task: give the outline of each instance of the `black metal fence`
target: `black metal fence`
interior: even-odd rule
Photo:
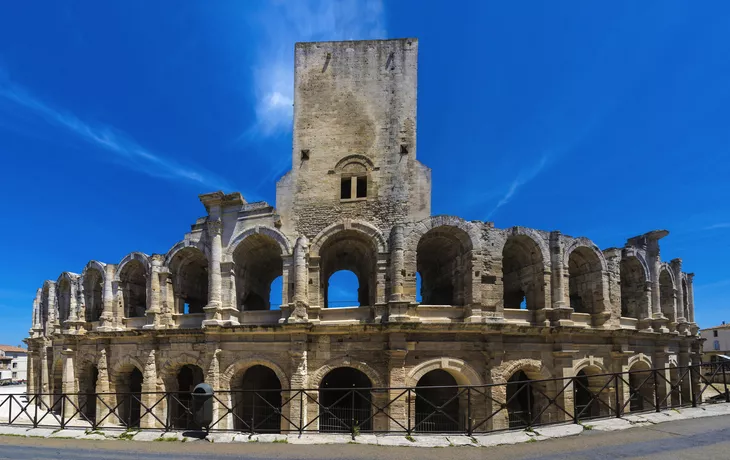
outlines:
[[[427,433],[459,433],[467,435],[569,422],[576,423],[599,418],[621,417],[629,414],[714,403],[730,403],[730,363],[712,363],[698,365],[607,374],[592,374],[555,379],[511,381],[507,383],[472,386],[436,386],[401,388],[340,388],[222,391],[213,396],[213,421],[206,429],[213,431],[235,431],[252,433],[321,432],[343,432],[355,435],[362,432]],[[96,429],[103,428],[185,430],[197,430],[190,393],[137,393],[15,394],[0,395],[0,425],[39,427]]]

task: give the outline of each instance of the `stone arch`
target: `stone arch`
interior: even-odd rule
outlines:
[[[649,314],[649,298],[647,294],[647,288],[649,281],[649,270],[643,257],[635,251],[624,253],[620,263],[621,316],[629,317],[640,319],[647,317]]]
[[[643,353],[637,353],[630,357],[627,363],[627,367],[630,371],[636,365],[643,368],[650,369],[652,368],[652,362],[651,358]]]
[[[519,359],[505,362],[491,371],[492,379],[492,383],[499,384],[506,384],[510,377],[515,373],[521,370],[532,380],[543,380],[551,378],[550,371],[542,361],[534,359]]]
[[[550,265],[549,250],[543,238],[534,230],[515,226],[505,240],[500,252],[501,256],[502,275],[503,303],[505,308],[520,308],[524,299],[527,310],[537,310],[547,307],[547,294],[549,286],[546,286],[546,274],[550,272]]]
[[[352,360],[344,357],[328,361],[309,377],[309,388],[319,388],[324,377],[332,370],[343,367],[348,367],[356,369],[362,372],[370,379],[373,388],[383,388],[387,386],[385,381],[377,371],[364,362]]]
[[[233,263],[233,272],[236,278],[230,282],[235,284],[235,296],[234,303],[241,311],[262,310],[267,310],[271,308],[270,301],[271,286],[275,279],[284,275],[285,265],[284,259],[292,252],[287,238],[277,230],[266,227],[256,226],[241,233],[230,243],[225,259]],[[283,296],[286,286],[282,286],[282,303],[288,303],[288,299]]]
[[[350,230],[359,233],[366,239],[373,242],[377,253],[387,253],[388,249],[387,240],[379,229],[370,223],[363,221],[346,219],[344,221],[332,224],[321,231],[312,239],[310,246],[310,257],[319,257],[320,251],[325,243],[332,237],[341,232]]]
[[[77,308],[78,283],[79,275],[69,272],[63,272],[58,278],[55,283],[56,289],[58,316],[59,323],[63,324],[67,320],[71,317],[72,309]]]
[[[79,286],[82,292],[81,299],[86,321],[99,321],[103,310],[103,299],[104,285],[106,278],[106,264],[92,260],[83,269],[79,282]]]
[[[464,386],[470,385],[474,386],[482,384],[482,380],[478,373],[469,364],[462,360],[455,358],[448,358],[436,358],[422,363],[413,368],[408,374],[406,378],[406,386],[411,387],[415,387],[423,376],[429,372],[438,369],[444,370],[453,376],[457,383]]]
[[[220,374],[219,382],[221,391],[228,391],[231,387],[231,381],[237,376],[242,376],[249,369],[254,366],[259,365],[270,369],[276,374],[280,382],[282,390],[288,390],[290,387],[289,378],[280,366],[272,361],[264,358],[255,357],[249,359],[239,360],[228,366],[224,372]]]
[[[131,370],[131,368],[135,368],[144,374],[145,365],[136,357],[131,355],[126,355],[119,359],[120,360],[115,361],[113,365],[109,366],[109,376],[110,384],[114,385],[116,380],[118,376],[127,370]]]
[[[146,254],[139,252],[132,252],[127,255],[121,260],[116,269],[114,281],[121,282],[120,276],[124,270],[125,266],[130,262],[134,260],[138,261],[144,266],[145,270],[145,274],[148,275],[151,270],[151,266],[149,258]]]
[[[201,251],[205,256],[208,260],[210,256],[208,246],[201,241],[193,241],[186,239],[178,242],[169,249],[165,256],[163,264],[164,266],[169,268],[172,261],[176,254],[181,251],[187,248],[195,248]]]
[[[40,319],[44,337],[48,332],[48,322],[50,318],[57,317],[57,305],[55,301],[55,282],[47,279],[43,284],[41,290]],[[53,297],[51,293],[52,289],[54,293]]]
[[[676,309],[675,292],[677,292],[675,279],[672,268],[666,263],[662,263],[660,266],[658,278],[659,282],[660,306],[661,311],[668,320],[672,323],[676,322],[678,315]]]
[[[573,369],[573,375],[577,375],[577,373],[584,369],[588,367],[595,367],[599,369],[602,374],[610,373],[606,369],[604,363],[603,358],[598,358],[591,356],[579,360],[574,362]]]
[[[586,239],[582,238],[573,241],[565,250],[564,268],[568,276],[569,303],[576,313],[586,313],[593,314],[602,312],[605,307],[602,302],[609,300],[604,295],[605,281],[604,277],[607,272],[607,265],[603,254],[598,247]]]
[[[261,235],[269,237],[273,240],[280,246],[282,256],[292,255],[292,248],[288,238],[275,228],[267,226],[254,226],[256,227],[249,228],[236,235],[229,243],[224,253],[223,261],[228,262],[232,261],[233,255],[238,245],[251,235]]]
[[[158,370],[157,381],[159,386],[161,383],[164,387],[164,391],[170,391],[172,381],[177,378],[177,372],[183,367],[187,365],[196,366],[203,370],[204,378],[207,367],[202,357],[197,357],[189,353],[185,352],[168,359]]]
[[[454,227],[463,231],[468,237],[468,245],[470,250],[480,253],[482,249],[480,231],[474,224],[456,216],[442,215],[438,215],[429,217],[417,223],[408,235],[406,239],[406,251],[415,253],[419,242],[424,235],[431,230],[438,227]]]
[[[589,239],[581,237],[574,240],[569,244],[566,247],[564,251],[564,267],[567,271],[569,267],[569,262],[571,254],[576,250],[583,247],[586,248],[595,254],[600,264],[600,269],[602,273],[607,273],[607,263],[602,251],[591,241]]]
[[[337,173],[341,173],[348,165],[353,164],[357,164],[361,166],[368,171],[372,171],[374,168],[374,164],[371,159],[367,156],[362,154],[351,154],[340,159],[335,166],[334,169]]]
[[[191,313],[203,314],[208,301],[209,279],[208,274],[209,262],[203,250],[197,245],[187,245],[171,252],[172,257],[166,262],[170,273],[170,280],[174,298],[174,312],[178,314]]]

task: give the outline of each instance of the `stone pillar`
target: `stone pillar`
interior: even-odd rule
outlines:
[[[684,309],[685,309],[684,300],[682,293],[682,259],[676,258],[670,262],[674,276],[676,285],[674,291],[676,300],[675,305],[677,322],[680,323],[689,320],[685,318]]]
[[[305,236],[300,236],[296,241],[293,254],[294,289],[293,298],[293,304],[290,308],[289,314],[287,318],[282,317],[282,321],[290,323],[296,323],[307,322],[309,319],[309,313],[308,284],[309,276],[307,262],[307,255],[308,241]],[[286,299],[282,299],[284,304]]]
[[[52,399],[50,393],[49,376],[48,348],[44,342],[40,350],[41,361],[40,364],[40,377],[41,381],[40,392],[44,410],[50,409],[52,403]]]
[[[695,323],[694,298],[693,283],[694,273],[688,273],[687,276],[687,284],[688,294],[687,296],[689,307],[688,309],[689,315],[688,321],[693,324]]]
[[[294,425],[287,428],[294,430],[307,424],[309,420],[309,415],[308,411],[309,401],[307,395],[303,394],[297,394],[297,391],[308,388],[308,358],[306,334],[293,334],[291,338],[291,347],[289,351],[291,374],[290,392],[282,391],[282,402],[291,399],[287,407],[282,407],[282,412],[288,411],[288,416]]]
[[[59,323],[58,320],[58,315],[56,299],[56,291],[54,282],[49,282],[48,295],[47,299],[48,305],[48,316],[47,323],[46,327],[47,335],[51,335],[58,330]]]
[[[222,302],[222,285],[221,270],[222,248],[222,222],[219,217],[212,216],[220,214],[220,208],[216,206],[216,212],[212,213],[207,223],[207,230],[209,239],[210,251],[208,270],[209,281],[208,298],[208,305],[204,308],[206,315],[206,319],[203,323],[204,327],[210,326],[239,325],[238,309],[231,306],[224,306]]]
[[[573,310],[566,299],[568,298],[567,279],[568,274],[565,269],[564,254],[564,243],[560,231],[552,231],[550,234],[550,263],[552,275],[551,278],[552,301],[551,324],[554,326],[572,326],[573,324],[571,317]]]
[[[161,297],[160,272],[162,267],[163,257],[158,254],[153,254],[150,258],[150,265],[151,267],[149,275],[149,293],[147,309],[146,308],[147,324],[143,327],[146,329],[160,329]]]
[[[76,406],[78,408],[78,397],[75,382],[75,369],[74,360],[75,352],[71,349],[66,349],[62,351],[63,366],[62,379],[62,392],[65,397],[63,404],[64,417],[67,422],[71,417],[75,418],[78,417]]]
[[[408,408],[412,398],[415,402],[415,394],[393,389],[394,388],[402,388],[407,386],[406,377],[405,361],[407,354],[407,345],[405,341],[405,334],[391,334],[390,342],[390,348],[387,352],[388,356],[388,385],[391,389],[388,390],[387,397],[387,401],[392,401],[388,407],[387,412],[393,420],[387,418],[387,429],[393,431],[403,431],[403,427],[409,427],[408,412]],[[411,410],[411,415],[410,426],[413,427],[415,420],[415,411]]]
[[[217,394],[221,391],[220,380],[220,355],[222,351],[217,344],[211,344],[208,345],[211,346],[212,350],[210,354],[210,361],[204,381],[210,385],[221,401],[225,399],[224,394]],[[220,402],[214,399],[213,402],[213,419],[212,423],[216,423],[220,417],[220,413],[225,411]],[[232,429],[232,426],[223,426],[226,424],[226,420],[222,420],[211,428],[225,428]]]
[[[405,269],[404,246],[404,233],[402,225],[395,225],[392,230],[391,253],[391,288],[390,301],[402,301],[404,293]]]
[[[31,332],[31,337],[36,338],[43,336],[43,330],[44,326],[42,323],[42,289],[38,289],[34,300],[33,307],[33,318]]]
[[[109,408],[114,408],[114,398],[108,394],[110,391],[110,383],[107,354],[106,348],[102,348],[99,357],[97,364],[98,376],[95,390],[97,399],[96,406],[96,423],[103,427],[110,426],[119,426],[120,422],[119,418],[112,413]]]
[[[80,325],[80,319],[78,315],[78,304],[77,300],[78,290],[78,285],[77,280],[73,280],[68,284],[70,285],[69,296],[69,315],[64,325],[61,326],[65,329],[67,333],[76,333]]]
[[[671,405],[671,375],[669,367],[669,354],[666,346],[658,346],[653,357],[653,367],[658,370],[654,376],[656,380],[656,398],[658,395],[658,400],[662,409],[665,409]]]
[[[163,393],[158,393],[157,381],[156,350],[150,350],[148,354],[143,373],[142,393],[141,398],[141,413],[140,428],[159,428],[163,426],[153,417],[151,412],[144,415],[146,411],[145,407],[150,408],[155,405],[158,400],[163,397]],[[165,421],[166,404],[160,402],[153,410],[158,419]]]
[[[103,308],[100,320],[98,331],[103,332],[118,330],[118,328],[115,323],[114,300],[113,280],[115,273],[115,266],[111,264],[107,264],[105,267],[104,279],[102,295],[102,302]]]
[[[681,379],[681,399],[683,404],[692,400],[692,391],[693,373],[688,370],[691,363],[690,347],[685,343],[680,343],[680,351],[678,355],[678,373]]]
[[[661,262],[660,258],[659,239],[667,234],[653,232],[648,236],[646,256],[649,266],[651,290],[651,309],[650,316],[652,320],[652,329],[656,332],[670,332],[667,326],[668,320],[664,315],[661,309],[661,292],[659,278],[660,278]]]
[[[573,364],[576,353],[570,344],[562,344],[558,346],[562,349],[553,352],[553,360],[555,372],[554,378],[566,379],[548,383],[546,386],[555,392],[547,394],[551,397],[564,387],[566,388],[556,399],[556,403],[566,411],[564,412],[552,406],[546,410],[541,419],[542,421],[553,422],[559,421],[564,422],[571,421],[570,417],[566,414],[575,414],[575,402],[574,398],[575,388],[573,382],[568,380],[575,376],[573,370]],[[538,399],[543,399],[539,396]]]

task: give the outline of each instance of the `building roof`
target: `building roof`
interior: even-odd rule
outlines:
[[[0,345],[0,351],[7,352],[12,352],[19,353],[17,352],[23,353],[27,353],[27,350],[23,348],[13,346],[5,345]]]
[[[724,321],[723,324],[717,326],[701,329],[701,331],[711,330],[722,329],[730,329],[730,324],[726,324]]]

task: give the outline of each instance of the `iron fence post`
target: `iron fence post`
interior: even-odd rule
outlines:
[[[8,424],[10,424],[12,420],[12,404],[14,400],[14,397],[12,396],[7,396],[6,398],[6,402],[10,397],[9,406],[9,411]]]
[[[579,420],[578,407],[577,409],[576,399],[575,394],[576,396],[576,382],[575,377],[570,377],[569,379],[572,385],[573,395],[572,400],[573,398],[573,423],[578,424]],[[590,404],[592,404],[593,399],[592,398]]]
[[[620,375],[622,374],[618,373],[614,375],[615,381],[614,388],[615,398],[615,412],[616,418],[621,418],[621,399],[619,393],[619,383],[621,380]]]
[[[655,401],[655,409],[657,413],[660,412],[660,402],[658,390],[658,370],[655,369],[653,372],[653,381]]]
[[[61,429],[65,429],[65,419],[66,413],[65,415],[66,401],[66,395],[62,394],[60,399],[61,403]]]
[[[305,390],[299,390],[299,432],[301,437],[303,430],[303,414],[304,410],[303,399],[303,391]]]
[[[723,362],[721,362],[722,369],[723,383],[725,391],[725,399],[726,403],[730,403],[730,392],[728,389],[728,384],[727,380],[726,371],[727,364]]]
[[[692,407],[697,407],[698,404],[697,399],[697,395],[695,387],[694,378],[692,374],[693,372],[697,372],[693,369],[697,366],[691,366],[690,369],[690,385],[692,397]],[[701,371],[700,374],[701,376]]]
[[[412,431],[411,422],[411,390],[409,387],[407,390],[407,396],[406,400],[407,404],[407,433],[410,437]]]
[[[468,436],[472,436],[472,422],[471,399],[471,388],[467,386],[467,432]]]
[[[34,410],[33,427],[36,428],[37,428],[38,415],[38,397],[37,397],[34,404]]]
[[[531,381],[528,380],[527,387],[527,402],[528,400],[527,409],[527,428],[531,430],[532,428],[532,414],[533,410],[532,392]]]

